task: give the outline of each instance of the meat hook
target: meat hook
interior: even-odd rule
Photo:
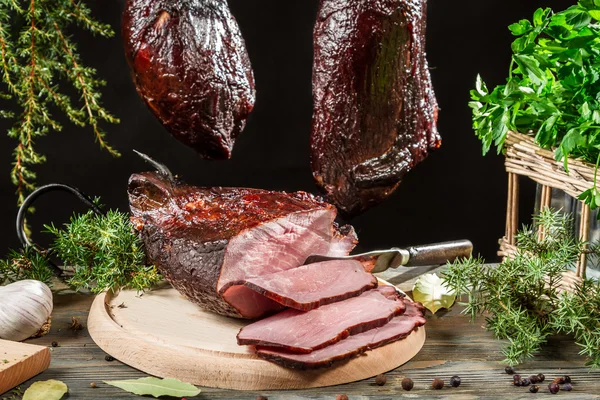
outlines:
[[[134,149],[133,151],[144,160],[157,169],[158,172],[168,178],[171,182],[175,181],[174,177],[171,171],[163,164],[153,159],[149,156]]]

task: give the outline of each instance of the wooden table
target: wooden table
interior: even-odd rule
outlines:
[[[460,307],[456,306],[450,311],[427,315],[427,340],[422,350],[412,361],[387,374],[387,385],[378,387],[372,379],[340,386],[288,392],[249,392],[203,388],[201,394],[193,399],[256,399],[257,395],[263,395],[271,399],[299,400],[304,399],[334,399],[337,394],[346,394],[351,400],[412,398],[435,399],[475,399],[531,399],[535,396],[551,396],[547,390],[548,378],[536,395],[529,393],[528,388],[512,387],[512,377],[505,374],[501,344],[482,328],[483,318],[471,324],[469,318],[460,314]],[[147,375],[116,361],[105,361],[106,354],[96,346],[85,329],[75,332],[69,329],[73,316],[84,324],[94,296],[61,290],[56,293],[52,329],[49,335],[29,342],[49,346],[55,340],[59,346],[52,349],[52,360],[49,370],[20,386],[23,391],[34,381],[56,379],[63,381],[69,386],[70,399],[118,400],[140,398],[101,382],[107,380],[139,378]],[[567,337],[552,338],[541,354],[516,369],[524,376],[542,372],[549,378],[567,374],[572,376],[574,389],[571,393],[561,392],[556,396],[572,399],[600,398],[600,371],[590,371],[585,365],[585,359],[578,355],[579,348]],[[406,291],[411,289],[416,275],[427,271],[422,268],[404,270],[402,274],[387,273],[384,278]],[[463,379],[460,388],[446,387],[438,392],[430,387],[433,378],[440,377],[447,383],[452,375],[458,375]],[[405,377],[411,377],[416,385],[411,392],[403,391],[399,382]],[[1,399],[11,399],[11,393],[6,393]],[[96,382],[97,388],[90,388],[90,382]]]

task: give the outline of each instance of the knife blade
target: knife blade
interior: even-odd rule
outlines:
[[[346,256],[335,256],[313,255],[309,256],[305,261],[303,265],[332,260],[355,260],[360,262],[364,265],[366,270],[375,273],[382,272],[390,268],[396,268],[402,266],[409,267],[438,265],[447,263],[463,257],[468,257],[472,254],[473,244],[468,240],[457,240],[453,241],[404,248],[394,248],[387,250],[381,250]]]

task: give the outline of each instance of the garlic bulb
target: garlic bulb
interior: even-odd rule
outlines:
[[[45,284],[35,280],[24,280],[0,287],[0,339],[19,341],[26,339],[38,332],[51,314],[53,307],[53,299],[51,289]]]

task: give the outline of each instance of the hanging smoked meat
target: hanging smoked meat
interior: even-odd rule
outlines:
[[[327,195],[329,201],[335,204],[347,215],[356,214],[388,197],[396,188],[405,175],[426,157],[430,149],[439,148],[441,140],[436,127],[438,107],[432,87],[425,51],[426,0],[321,0],[320,7],[314,32],[313,92],[314,108],[311,142],[311,164],[316,183]]]
[[[253,72],[240,30],[228,7],[226,0],[127,0],[122,26],[126,55],[133,72],[134,82],[138,92],[154,114],[171,134],[206,158],[217,159],[229,159],[236,138],[244,128],[246,120],[254,105],[255,95]]]

